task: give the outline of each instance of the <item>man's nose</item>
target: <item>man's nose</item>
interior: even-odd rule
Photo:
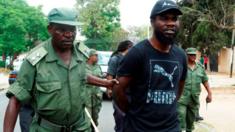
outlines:
[[[167,26],[176,26],[176,24],[177,22],[173,20],[168,20],[167,22]]]

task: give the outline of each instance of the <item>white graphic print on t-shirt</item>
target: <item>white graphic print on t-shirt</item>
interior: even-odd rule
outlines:
[[[163,104],[173,104],[176,98],[176,94],[175,87],[177,80],[177,79],[179,76],[179,66],[178,62],[174,61],[160,60],[150,60],[150,75],[149,88],[148,90],[146,103]]]

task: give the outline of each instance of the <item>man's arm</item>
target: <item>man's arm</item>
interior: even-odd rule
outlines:
[[[209,103],[212,101],[212,93],[210,88],[209,85],[208,81],[205,81],[203,84],[208,94],[206,98],[206,102]]]
[[[178,91],[177,100],[179,100],[183,92],[184,88],[185,80],[180,80],[179,83],[179,87]]]
[[[128,102],[127,97],[125,93],[126,93],[126,89],[127,89],[131,80],[131,77],[130,77],[124,76],[126,77],[119,77],[116,79],[120,82],[119,83],[118,85],[114,85],[113,90],[113,97],[118,106],[123,112],[127,112],[128,108]]]
[[[114,84],[118,84],[118,81],[114,79],[110,80],[102,79],[100,78],[89,74],[88,76],[87,74],[87,83],[93,85],[105,87],[111,89],[112,88]]]
[[[5,114],[4,121],[4,126],[3,131],[6,132],[13,132],[15,127],[15,125],[17,118],[20,108],[20,103],[16,98],[15,96],[12,96],[9,101]]]

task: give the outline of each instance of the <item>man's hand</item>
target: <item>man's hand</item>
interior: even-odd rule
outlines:
[[[210,94],[208,94],[206,98],[206,102],[209,103],[212,101],[212,95]]]
[[[110,98],[112,97],[112,90],[111,89],[107,89],[106,92],[106,93],[109,99]]]
[[[206,102],[209,103],[212,101],[212,93],[210,88],[209,85],[208,81],[204,82],[203,84],[208,94],[206,98]]]
[[[112,90],[114,85],[116,84],[120,84],[119,83],[116,79],[112,79],[110,80],[106,80],[107,82],[107,86],[106,86],[108,90]]]

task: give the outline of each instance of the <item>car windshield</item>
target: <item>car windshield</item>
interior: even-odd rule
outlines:
[[[98,52],[98,64],[101,65],[108,65],[108,62],[110,57],[112,53],[113,52],[106,51],[108,52],[104,51],[100,52],[102,51]]]

